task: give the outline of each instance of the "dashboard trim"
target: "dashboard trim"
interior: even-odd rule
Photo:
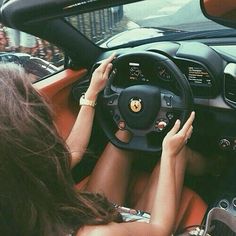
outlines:
[[[236,101],[230,99],[225,95],[227,94],[226,87],[227,87],[226,82],[227,77],[226,76],[228,75],[232,77],[234,81],[234,87],[232,88],[235,88],[236,84],[236,63],[231,63],[227,64],[224,70],[224,74],[223,89],[223,93],[225,101],[235,108],[236,106]],[[235,92],[231,90],[230,92],[233,94]]]
[[[236,77],[236,63],[231,63],[227,64],[227,65],[224,70],[224,74],[228,74],[234,77],[235,79]]]
[[[219,94],[216,98],[212,99],[195,98],[194,99],[194,104],[197,105],[201,105],[209,107],[223,109],[227,109],[232,110],[232,106],[231,108],[228,104],[226,104],[222,96],[220,95]]]

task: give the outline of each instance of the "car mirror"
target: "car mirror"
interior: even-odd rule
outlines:
[[[212,20],[220,24],[230,27],[236,28],[236,1],[234,0],[223,0],[225,1],[219,0],[200,0],[201,2],[201,8],[203,13],[207,18]]]

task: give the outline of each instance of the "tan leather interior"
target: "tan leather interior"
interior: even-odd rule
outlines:
[[[53,109],[54,113],[54,121],[62,138],[66,139],[75,121],[77,113],[78,113],[79,105],[73,104],[69,98],[72,86],[75,82],[81,79],[87,73],[87,69],[82,69],[75,71],[70,69],[66,69],[54,75],[53,75],[46,79],[40,81],[34,84],[34,86],[40,93],[51,105]]]

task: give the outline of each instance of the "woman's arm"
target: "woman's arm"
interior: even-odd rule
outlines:
[[[95,111],[94,107],[89,105],[82,105],[78,114],[77,118],[73,127],[66,141],[68,147],[72,157],[71,168],[73,168],[82,158],[87,148],[90,139]],[[89,87],[85,94],[85,99],[90,100],[88,101],[96,102],[97,97],[99,92],[103,90],[106,84],[112,65],[111,63],[114,58],[114,55],[112,55],[101,63],[101,64],[93,73]]]
[[[186,164],[184,160],[179,159],[180,157],[183,158],[183,156],[179,155],[183,150],[187,140],[190,136],[192,132],[192,124],[196,113],[192,112],[189,118],[180,131],[180,122],[181,121],[177,120],[174,126],[169,133],[168,133],[163,141],[163,150],[161,159],[159,180],[156,194],[151,214],[151,224],[157,224],[161,227],[164,234],[162,235],[171,235],[174,228],[179,202],[182,186],[178,186],[175,172],[177,163],[181,161]]]

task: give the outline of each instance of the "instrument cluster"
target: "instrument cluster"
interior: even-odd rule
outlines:
[[[173,78],[172,72],[164,65],[160,63],[154,65],[146,64],[145,62],[135,61],[130,61],[122,66],[122,71],[117,71],[116,78],[113,83],[113,86],[117,87],[124,88],[134,85],[141,84],[150,84],[160,86],[175,86],[175,81]],[[214,89],[214,79],[206,67],[199,63],[191,61],[177,59],[179,60],[174,60],[174,61],[182,73],[185,75],[189,82],[195,96],[206,96],[206,97],[210,94],[212,94],[210,90]]]

